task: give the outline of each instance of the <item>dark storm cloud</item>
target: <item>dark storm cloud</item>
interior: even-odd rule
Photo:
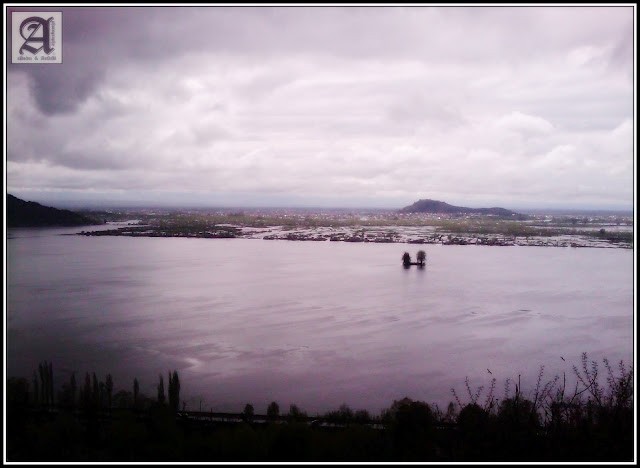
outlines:
[[[160,28],[153,29],[153,25],[170,16],[170,9],[139,8],[79,7],[70,8],[42,7],[7,8],[8,28],[8,37],[11,37],[11,11],[62,11],[63,47],[63,63],[59,65],[31,64],[25,67],[20,64],[12,64],[9,59],[7,64],[9,73],[20,73],[26,76],[32,96],[38,107],[44,114],[49,115],[72,112],[98,89],[110,69],[124,65],[132,58],[148,61],[171,54],[181,41],[162,41],[163,34]],[[9,58],[11,44],[8,39],[7,43]]]
[[[87,32],[90,25],[85,25],[81,20],[86,12],[86,8],[68,9],[49,7],[30,7],[26,8],[7,8],[7,20],[8,38],[11,38],[11,11],[63,11],[63,64],[52,66],[48,64],[30,64],[26,67],[19,64],[12,64],[10,60],[11,40],[7,41],[8,73],[19,73],[24,76],[30,87],[31,94],[41,112],[46,115],[71,112],[94,91],[104,75],[104,66],[94,60],[90,53],[91,45],[99,43],[98,34],[91,34]]]
[[[31,92],[39,109],[46,115],[71,112],[75,110],[76,106],[87,99],[94,91],[103,77],[103,71],[94,69],[82,70],[74,70],[70,68],[53,70],[49,70],[40,65],[30,73]]]

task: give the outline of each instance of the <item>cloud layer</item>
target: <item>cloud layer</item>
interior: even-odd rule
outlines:
[[[170,7],[87,7],[63,9],[64,64],[60,65],[7,64],[7,179],[9,192],[47,197],[107,198],[168,201],[172,198],[218,204],[267,204],[399,207],[424,197],[471,205],[632,207],[634,187],[633,66],[633,7],[355,7]]]

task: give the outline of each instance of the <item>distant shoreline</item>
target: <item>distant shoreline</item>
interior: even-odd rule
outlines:
[[[319,229],[307,229],[286,231],[274,229],[270,229],[266,231],[243,231],[242,227],[226,226],[222,230],[202,232],[171,232],[146,226],[128,226],[115,229],[87,231],[82,231],[75,235],[92,236],[158,237],[167,238],[251,239],[296,241],[301,242],[329,242],[406,244],[429,245],[470,245],[503,246],[560,247],[583,248],[614,248],[633,249],[633,244],[626,242],[617,242],[606,239],[598,239],[588,238],[578,235],[544,236],[511,236],[498,234],[486,235],[464,234],[448,234],[434,233],[420,237],[405,235],[389,236],[378,233],[367,232],[360,229],[327,233]]]

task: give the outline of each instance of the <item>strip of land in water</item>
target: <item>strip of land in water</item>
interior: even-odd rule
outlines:
[[[205,211],[201,210],[163,211],[114,211],[101,214],[113,224],[113,229],[82,231],[79,235],[98,236],[220,238],[239,238],[273,240],[355,242],[461,245],[575,247],[633,248],[633,217],[620,215],[576,216],[568,215],[531,215],[525,220],[514,220],[484,215],[439,215],[419,213],[410,214],[384,211],[304,210]]]

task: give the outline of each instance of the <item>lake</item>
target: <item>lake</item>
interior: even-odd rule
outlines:
[[[632,365],[634,320],[634,251],[626,249],[461,246],[219,239],[96,237],[69,235],[86,228],[8,229],[7,245],[7,375],[31,377],[41,360],[53,361],[55,383],[66,381],[73,370],[81,383],[85,372],[95,372],[102,381],[111,372],[116,389],[132,390],[133,377],[138,377],[141,392],[154,397],[160,372],[167,386],[167,371],[179,371],[182,397],[190,410],[241,411],[248,402],[261,414],[274,399],[285,413],[292,402],[310,414],[336,409],[343,403],[375,413],[404,396],[444,406],[452,399],[452,386],[464,402],[469,401],[464,382],[468,375],[471,387],[489,386],[492,377],[497,378],[496,398],[503,398],[505,378],[521,379],[524,393],[534,391],[540,366],[545,365],[545,381],[564,372],[570,379],[583,351],[602,366],[602,357]],[[401,257],[406,250],[414,259],[419,248],[427,252],[427,268],[402,268]]]

